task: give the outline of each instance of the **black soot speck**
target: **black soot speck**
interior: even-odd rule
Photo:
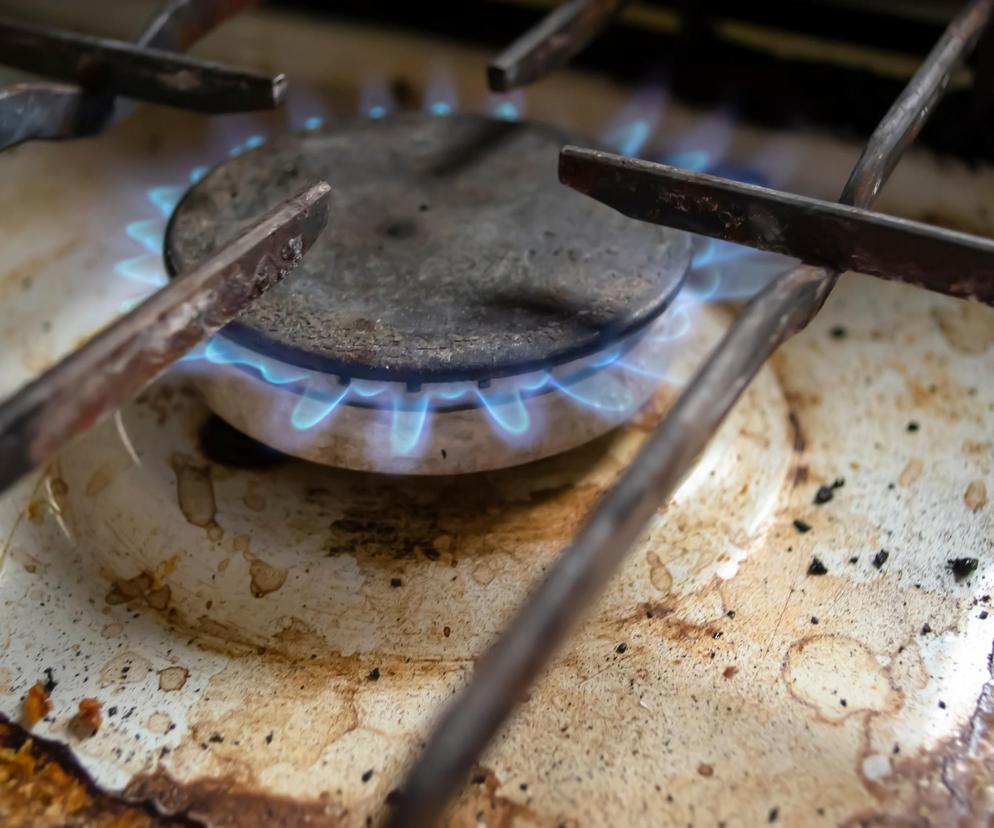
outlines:
[[[962,557],[958,558],[947,560],[947,567],[952,573],[957,581],[964,579],[973,573],[978,567],[979,562],[977,558],[967,557]]]
[[[807,571],[807,575],[819,576],[827,574],[828,570],[824,563],[817,557],[813,557]]]
[[[812,528],[810,524],[803,520],[799,519],[795,519],[793,522],[794,527],[798,532],[803,534],[809,532]]]
[[[834,480],[830,485],[824,485],[819,487],[815,494],[814,501],[814,505],[821,505],[830,501],[833,499],[835,490],[844,486],[845,482],[844,478],[840,477]]]
[[[408,219],[397,219],[384,224],[382,228],[383,234],[391,238],[403,240],[413,237],[416,233],[417,228],[415,223]]]
[[[874,557],[872,562],[874,567],[879,570],[887,560],[890,554],[885,550],[881,549]]]

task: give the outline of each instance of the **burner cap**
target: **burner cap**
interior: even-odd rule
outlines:
[[[236,234],[247,221],[310,180],[322,177],[333,186],[333,205],[328,229],[291,278],[256,301],[224,334],[240,344],[290,364],[344,377],[413,383],[495,378],[549,367],[605,348],[651,321],[663,311],[679,287],[689,264],[689,239],[685,235],[633,221],[561,185],[556,176],[558,151],[569,137],[549,127],[469,115],[442,117],[411,113],[385,119],[353,121],[335,130],[290,135],[221,163],[189,190],[173,214],[166,236],[166,261],[171,273],[186,271]]]

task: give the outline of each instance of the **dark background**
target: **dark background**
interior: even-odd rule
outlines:
[[[860,139],[867,137],[907,80],[878,74],[852,65],[811,60],[790,60],[722,38],[714,24],[722,19],[745,21],[764,28],[773,37],[786,33],[845,43],[860,49],[883,50],[923,59],[961,3],[942,0],[685,0],[642,4],[676,12],[681,16],[681,30],[673,33],[644,29],[627,22],[616,22],[573,61],[577,66],[636,82],[653,77],[663,79],[675,96],[691,104],[726,108],[742,120],[773,127],[813,126]],[[431,2],[358,0],[270,0],[269,5],[428,33],[479,44],[498,51],[547,12],[533,3],[517,3],[510,0],[436,0]],[[994,38],[988,32],[970,62],[975,77],[974,89],[951,89],[924,130],[919,142],[935,151],[972,161],[994,160]]]

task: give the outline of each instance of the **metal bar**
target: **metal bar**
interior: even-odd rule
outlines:
[[[166,0],[162,7],[146,26],[136,43],[139,47],[164,50],[172,52],[184,52],[206,34],[231,17],[250,7],[257,6],[261,0]]]
[[[213,113],[238,112],[277,107],[285,97],[286,81],[282,75],[273,76],[174,54],[160,49],[148,49],[120,41],[0,20],[0,63],[54,78],[79,84],[84,90],[123,95],[156,103]]]
[[[681,394],[674,405],[611,490],[597,506],[569,548],[560,557],[477,668],[469,686],[445,712],[407,778],[389,823],[392,828],[429,825],[436,819],[451,794],[464,783],[469,768],[590,604],[597,598],[638,537],[649,517],[667,500],[756,373],[780,344],[809,323],[836,284],[836,272],[804,266],[790,271],[758,294],[748,305]],[[868,163],[858,163],[845,192],[874,194],[903,151],[907,134],[915,134],[932,109],[931,104],[951,73],[962,62],[978,32],[988,23],[994,0],[973,0],[957,17],[879,125],[867,148],[876,148]],[[908,120],[905,102],[918,101],[923,108]],[[885,146],[890,154],[877,154]]]
[[[204,36],[229,18],[250,7],[258,5],[259,0],[166,0],[156,14],[147,24],[136,42],[139,47],[165,50],[171,52],[184,52]],[[137,102],[133,99],[115,100],[112,95],[105,95],[111,102],[104,128],[129,116],[136,109]],[[81,90],[80,97],[87,97]]]
[[[563,65],[586,46],[623,8],[629,0],[567,0],[515,41],[488,66],[487,75],[490,88],[495,91],[505,92],[538,80]]]
[[[989,24],[994,0],[971,0],[952,21],[903,91],[885,115],[865,146],[862,154],[853,169],[840,197],[842,203],[863,207],[869,206],[909,145],[913,142],[928,119],[946,88],[954,70],[964,62]]]
[[[994,304],[994,241],[855,207],[792,194],[598,151],[566,146],[560,154],[560,181],[632,218],[792,256],[806,263],[841,271],[851,270],[916,285],[948,295]]]
[[[28,140],[61,140],[98,134],[111,124],[127,116],[134,108],[134,100],[118,101],[112,94],[82,90],[77,86],[49,83],[17,84],[0,91],[0,151]],[[178,51],[184,50],[229,17],[246,7],[257,4],[257,0],[168,0],[149,23],[138,40],[138,46]]]
[[[28,140],[39,139],[50,140],[93,135],[105,128],[113,101],[109,96],[86,95],[77,86],[49,83],[22,83],[0,90],[0,150],[6,149]]]
[[[144,386],[203,339],[215,332],[293,269],[318,238],[327,221],[330,186],[318,181],[263,215],[252,226],[194,270],[175,279],[0,405],[0,492],[48,458],[70,439],[82,433],[139,392]]]

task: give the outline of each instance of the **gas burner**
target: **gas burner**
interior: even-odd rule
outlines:
[[[557,154],[569,136],[544,126],[469,115],[442,117],[410,113],[383,119],[354,121],[332,131],[296,133],[223,162],[190,188],[172,215],[164,244],[169,272],[184,272],[233,237],[252,216],[314,177],[331,180],[335,199],[331,229],[290,280],[260,299],[205,350],[211,367],[196,378],[212,409],[235,427],[277,449],[326,464],[376,471],[439,474],[505,467],[564,451],[597,436],[632,415],[659,385],[671,321],[663,314],[683,282],[691,258],[689,236],[634,222],[561,186],[555,176]]]

